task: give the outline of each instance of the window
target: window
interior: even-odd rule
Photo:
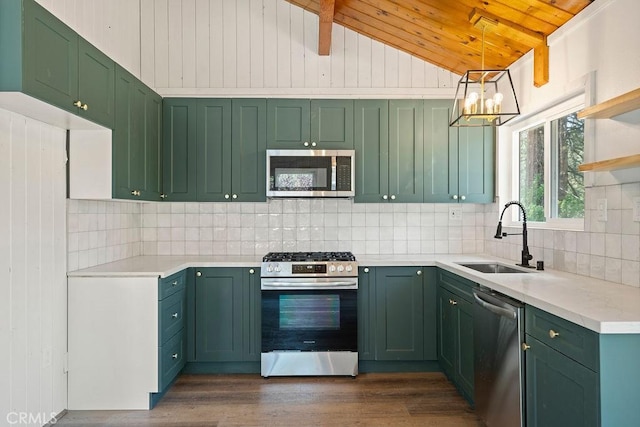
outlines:
[[[577,167],[584,162],[584,121],[577,118],[577,113],[582,107],[581,101],[574,99],[522,121],[520,125],[512,126],[514,146],[512,161],[513,166],[511,196],[522,203],[527,213],[527,221],[553,227],[574,229],[583,227],[584,209],[584,183],[582,174]],[[513,220],[521,221],[520,214],[516,211]]]

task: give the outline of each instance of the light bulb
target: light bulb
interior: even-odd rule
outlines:
[[[490,98],[485,101],[486,109],[486,113],[489,114],[493,114],[494,107],[494,103],[493,99]]]
[[[468,96],[468,99],[472,101],[474,104],[479,98],[479,97],[478,93],[474,92],[470,92]]]
[[[500,105],[501,104],[504,97],[503,96],[500,92],[496,92],[493,98],[496,105]]]

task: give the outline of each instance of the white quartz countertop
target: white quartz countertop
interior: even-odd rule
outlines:
[[[516,268],[513,261],[482,255],[361,255],[355,254],[360,267],[391,266],[437,266],[465,278],[602,334],[617,334],[640,333],[640,289],[578,275],[552,270],[537,271],[533,269],[521,274],[499,274],[481,273],[457,264],[463,262],[499,262]],[[99,276],[112,276],[116,277],[147,276],[165,277],[189,267],[259,267],[262,259],[258,256],[139,256],[68,273],[68,277]]]

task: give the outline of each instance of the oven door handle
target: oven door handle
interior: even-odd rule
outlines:
[[[284,282],[280,281],[276,282],[263,282],[261,284],[261,290],[269,289],[274,290],[286,289],[307,290],[321,290],[344,289],[358,289],[358,281],[333,281],[329,283],[325,282],[321,284],[310,282]]]

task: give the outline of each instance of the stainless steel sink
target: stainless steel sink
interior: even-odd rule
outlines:
[[[495,263],[456,263],[462,266],[484,273],[530,273],[527,270],[514,268],[503,264]]]

